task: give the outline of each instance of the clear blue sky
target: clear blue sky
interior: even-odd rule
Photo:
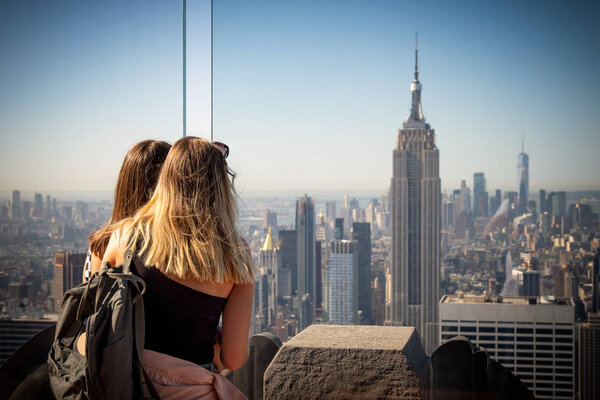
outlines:
[[[215,137],[231,146],[230,165],[237,171],[240,190],[386,190],[391,176],[392,155],[397,133],[408,112],[414,61],[414,34],[419,30],[419,52],[424,114],[436,132],[440,151],[442,187],[449,190],[459,186],[462,178],[472,185],[473,172],[485,172],[489,189],[517,190],[516,160],[523,135],[530,158],[531,191],[541,188],[552,190],[600,189],[600,112],[600,7],[591,1],[470,1],[466,2],[346,1],[218,1],[214,11],[214,93]],[[173,1],[48,1],[28,2],[8,0],[0,3],[0,169],[0,190],[111,190],[125,151],[138,140],[149,137],[175,141],[181,134],[181,3]],[[208,137],[209,115],[209,1],[188,1],[188,134]]]

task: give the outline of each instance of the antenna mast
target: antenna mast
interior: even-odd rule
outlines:
[[[186,0],[183,0],[182,7],[183,7],[182,12],[183,23],[182,24],[182,30],[183,44],[182,48],[183,68],[183,137],[186,137]]]
[[[211,84],[210,91],[210,108],[211,112],[210,121],[210,128],[211,142],[214,141],[213,122],[213,114],[214,116],[213,107],[213,36],[214,38],[213,31],[213,14],[214,16],[213,9],[213,0],[211,0],[211,20],[210,24],[211,30],[210,39],[211,37],[210,50],[210,61],[211,65],[210,70],[210,86]]]

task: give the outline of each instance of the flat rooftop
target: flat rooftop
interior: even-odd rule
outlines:
[[[573,305],[572,299],[568,298],[562,298],[558,299],[550,297],[502,297],[504,298],[494,297],[490,298],[482,295],[444,295],[440,301],[441,304],[478,304],[501,305],[505,304],[512,305],[530,305],[535,304],[540,305]]]

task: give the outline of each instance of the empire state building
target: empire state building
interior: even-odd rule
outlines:
[[[392,290],[390,324],[416,327],[421,336],[426,352],[430,355],[439,344],[438,319],[438,303],[440,296],[440,214],[441,208],[439,166],[439,153],[435,143],[435,132],[425,121],[422,110],[421,95],[422,86],[419,80],[418,57],[418,49],[415,49],[415,77],[411,85],[412,101],[410,113],[398,133],[396,147],[393,152],[393,172],[390,197],[392,241]]]

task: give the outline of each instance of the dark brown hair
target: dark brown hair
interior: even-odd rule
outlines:
[[[126,218],[133,216],[151,197],[155,188],[161,168],[171,147],[167,142],[155,140],[144,140],[134,145],[127,153],[121,167],[115,191],[114,206],[109,223],[89,236],[91,253],[102,258],[114,229],[114,224]]]

